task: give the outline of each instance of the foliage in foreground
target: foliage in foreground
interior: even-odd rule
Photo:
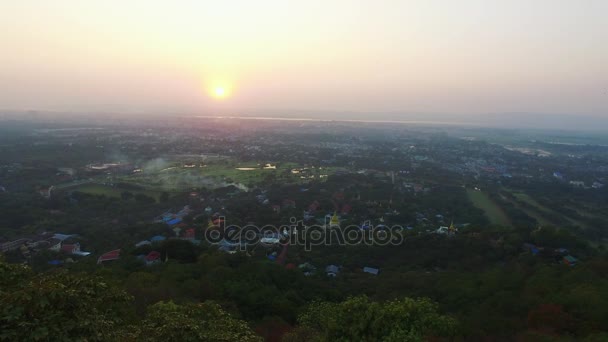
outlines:
[[[366,295],[352,298],[340,303],[318,302],[312,304],[299,318],[300,328],[285,337],[287,341],[302,341],[306,340],[331,341],[421,341],[430,336],[447,337],[454,335],[456,327],[456,320],[438,313],[438,306],[430,300],[424,298],[418,299],[407,298],[384,302],[371,302]]]
[[[71,274],[61,271],[35,275],[29,268],[19,265],[10,265],[0,261],[0,302],[3,306],[0,310],[0,341],[81,341],[165,341],[171,339],[182,341],[234,341],[254,341],[259,339],[249,328],[245,322],[233,318],[217,305],[212,303],[177,305],[171,302],[161,302],[151,306],[145,319],[140,320],[134,315],[132,298],[123,291],[106,282],[103,278],[84,274]]]

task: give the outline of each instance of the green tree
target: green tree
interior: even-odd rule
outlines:
[[[122,192],[121,193],[121,198],[124,200],[128,200],[134,197],[133,193],[132,193],[128,191],[124,191]]]
[[[15,341],[58,340],[72,341],[76,340],[103,341],[116,338],[114,334],[117,328],[131,317],[128,302],[132,299],[126,293],[108,284],[103,278],[87,275],[73,275],[63,271],[34,275],[28,267],[7,264],[0,261],[0,301],[2,305],[0,311],[0,340]]]
[[[430,336],[451,336],[455,333],[456,323],[454,319],[439,314],[437,305],[427,299],[415,299],[407,298],[384,302],[372,302],[365,296],[351,298],[341,303],[316,302],[309,306],[307,310],[300,315],[299,320],[302,327],[286,337],[295,341],[300,340],[297,335],[299,331],[303,331],[308,337],[320,341],[421,341]]]
[[[140,326],[134,329],[138,336],[137,340],[146,341],[219,341],[261,341],[262,339],[254,333],[245,322],[233,318],[216,304],[211,302],[192,304],[178,305],[172,302],[160,302],[148,308],[148,316]]]
[[[162,192],[159,197],[159,201],[162,203],[164,203],[168,202],[169,198],[169,194],[166,192]]]

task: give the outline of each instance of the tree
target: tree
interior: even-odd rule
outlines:
[[[528,327],[546,333],[558,333],[558,334],[569,331],[573,328],[574,320],[568,313],[564,312],[562,306],[554,304],[541,304],[529,312],[527,320]]]
[[[326,341],[421,341],[430,336],[453,336],[457,322],[453,319],[439,314],[437,305],[427,299],[415,299],[407,298],[384,302],[372,302],[365,296],[351,298],[341,303],[315,302],[298,318],[302,327],[286,338],[296,341],[300,339],[295,334],[302,330],[307,336],[315,336],[311,331],[316,332],[316,336],[313,340]]]
[[[164,203],[168,202],[169,198],[169,194],[166,192],[162,192],[159,197],[159,201],[162,203]]]
[[[160,302],[148,308],[148,316],[139,327],[134,328],[140,339],[146,341],[256,341],[262,340],[259,336],[255,335],[245,322],[233,318],[216,304],[211,302],[179,305],[172,302]]]
[[[128,200],[134,197],[133,193],[132,193],[128,191],[124,191],[122,192],[121,193],[121,198],[124,200]]]
[[[79,340],[100,341],[115,339],[115,331],[123,322],[131,317],[128,302],[132,299],[125,292],[111,286],[103,278],[87,275],[73,275],[63,271],[36,275],[27,267],[6,264],[0,261],[0,301],[2,305],[0,312],[0,340]]]
[[[109,284],[104,278],[83,273],[71,274],[64,270],[40,274],[33,273],[29,267],[18,265],[8,265],[0,259],[0,341],[148,341],[257,341],[261,340],[248,326],[245,322],[234,318],[220,308],[217,304],[211,303],[177,305],[172,302],[160,302],[149,307],[147,317],[143,320],[138,320],[134,314],[132,298],[122,290]]]
[[[144,204],[151,204],[156,202],[156,200],[152,197],[148,196],[144,194],[139,193],[134,196],[134,197],[137,203],[138,202]]]

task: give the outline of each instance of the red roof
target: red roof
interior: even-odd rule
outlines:
[[[145,258],[147,262],[155,261],[159,259],[160,259],[161,255],[159,252],[155,251],[151,251]]]
[[[294,207],[296,206],[296,202],[294,200],[290,199],[284,199],[282,202],[283,207],[287,207],[291,206]]]
[[[74,244],[65,244],[61,246],[61,250],[65,252],[70,253],[74,252],[76,249],[76,245]]]
[[[351,211],[352,207],[350,205],[346,204],[345,203],[342,207],[341,212],[343,214],[347,214]]]
[[[317,210],[319,206],[320,205],[318,201],[315,200],[314,202],[309,205],[308,210],[311,212],[313,212]]]
[[[195,235],[195,229],[191,228],[185,231],[184,236],[185,238],[189,238],[194,239]]]
[[[103,254],[99,257],[97,262],[98,264],[104,261],[106,261],[115,260],[119,258],[121,249],[117,249],[117,250],[110,251],[104,254]]]

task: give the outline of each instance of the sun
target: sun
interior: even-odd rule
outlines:
[[[225,88],[221,87],[216,87],[214,90],[214,94],[215,96],[220,98],[225,96],[226,95],[226,91]]]
[[[227,97],[228,97],[229,94],[228,89],[222,86],[218,86],[213,88],[212,93],[213,97],[217,98],[218,99],[223,99]]]
[[[213,99],[217,101],[226,100],[232,96],[234,92],[234,88],[232,83],[228,81],[224,80],[218,80],[214,81],[207,82],[205,88],[205,92],[209,98]]]

